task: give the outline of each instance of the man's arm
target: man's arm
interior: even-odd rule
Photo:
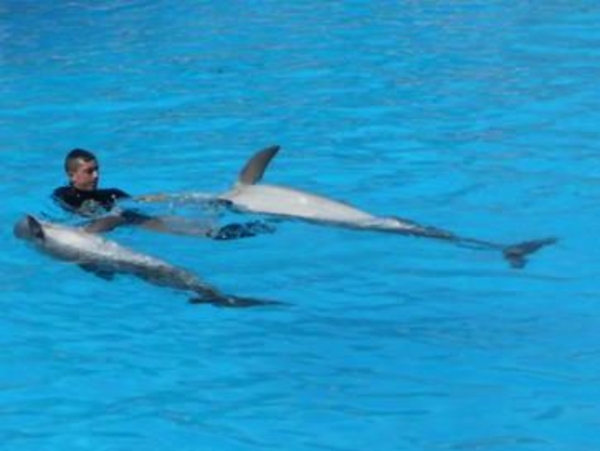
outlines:
[[[86,224],[83,228],[86,232],[93,233],[98,233],[107,232],[112,230],[119,226],[127,223],[127,219],[120,215],[112,216],[106,216],[101,218],[95,219]]]
[[[152,194],[148,194],[136,196],[132,196],[132,200],[139,202],[145,202],[149,203],[156,202],[165,202],[174,200],[178,200],[182,196],[179,194],[157,193]]]

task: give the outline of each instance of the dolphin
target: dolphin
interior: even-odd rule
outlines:
[[[203,282],[195,275],[184,269],[173,266],[166,262],[155,257],[134,251],[94,233],[89,232],[81,228],[67,226],[40,220],[31,215],[27,215],[14,225],[14,232],[17,237],[31,242],[40,250],[58,259],[76,263],[83,269],[107,280],[112,280],[115,274],[127,274],[135,276],[155,285],[193,292],[196,296],[189,300],[193,303],[205,303],[220,307],[249,307],[258,305],[273,304],[278,302],[239,297],[226,294]]]
[[[230,190],[217,196],[222,202],[229,202],[230,208],[236,211],[269,215],[277,217],[292,218],[322,224],[364,230],[386,232],[443,240],[467,247],[500,251],[513,268],[521,268],[525,266],[527,256],[545,246],[555,243],[557,239],[553,237],[523,242],[515,245],[506,245],[473,238],[463,237],[451,232],[435,227],[421,225],[413,221],[393,216],[378,216],[341,201],[284,186],[260,184],[268,165],[280,150],[280,146],[274,145],[255,153],[247,162],[241,171],[237,181]]]

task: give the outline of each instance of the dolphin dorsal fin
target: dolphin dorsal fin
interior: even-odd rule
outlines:
[[[45,239],[43,228],[39,221],[34,217],[30,215],[27,215],[27,220],[28,226],[32,235],[33,236],[41,240]]]
[[[280,148],[277,144],[266,148],[253,155],[248,161],[240,173],[238,180],[238,183],[250,185],[258,183],[262,178],[265,171],[272,158],[276,155]]]

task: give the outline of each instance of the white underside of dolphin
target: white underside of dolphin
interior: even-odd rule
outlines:
[[[256,213],[275,215],[318,222],[328,222],[339,225],[346,225],[350,227],[371,227],[384,224],[388,218],[380,218],[347,204],[320,196],[282,186],[268,185],[250,185],[238,183],[231,191],[219,197],[233,203],[238,209]],[[395,221],[387,225],[393,229],[400,225]]]
[[[388,232],[446,240],[465,246],[485,249],[500,250],[514,267],[522,267],[526,264],[525,256],[545,246],[556,242],[555,237],[531,241],[509,246],[471,238],[461,237],[451,232],[434,227],[424,226],[412,221],[390,216],[377,216],[346,203],[293,188],[259,183],[271,161],[279,150],[280,146],[271,146],[254,154],[248,161],[240,173],[239,178],[230,191],[221,194],[217,198],[230,202],[233,208],[238,211],[298,219],[312,222],[365,230]]]

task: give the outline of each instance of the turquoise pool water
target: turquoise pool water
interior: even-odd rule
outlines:
[[[0,187],[3,199],[0,264],[0,443],[5,451],[230,450],[600,450],[600,392],[599,263],[600,133],[600,6],[595,2],[396,2],[150,2],[1,2],[0,7]],[[64,181],[61,161],[72,147],[92,148],[102,161],[102,186],[117,186],[135,194],[154,192],[218,193],[227,189],[253,151],[274,143],[284,146],[264,179],[338,198],[375,213],[401,216],[468,235],[506,243],[557,235],[560,243],[539,252],[523,270],[510,269],[499,255],[421,239],[332,228],[291,221],[278,223],[276,234],[228,242],[169,236],[132,228],[113,231],[109,238],[188,269],[228,292],[285,301],[288,307],[229,310],[187,304],[188,295],[123,276],[110,282],[39,253],[13,237],[12,226],[25,212],[61,218],[47,195]],[[196,219],[204,213],[193,205],[156,205],[152,208]],[[247,219],[231,214],[223,222]]]

